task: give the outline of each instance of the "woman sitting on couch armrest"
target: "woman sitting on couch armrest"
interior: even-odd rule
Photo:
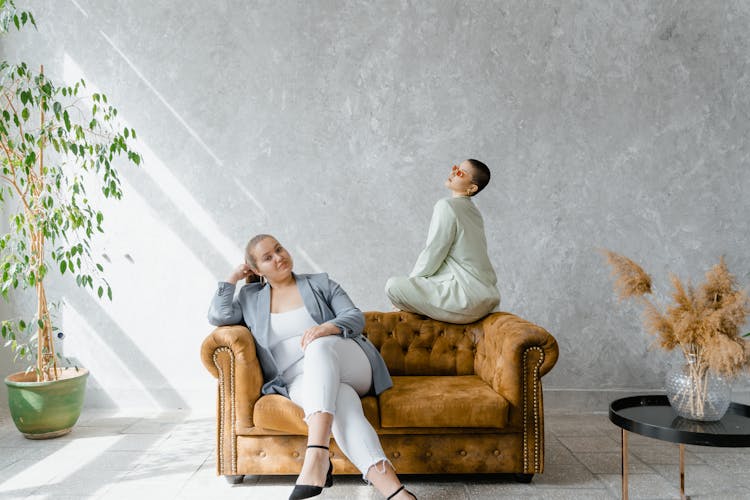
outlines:
[[[459,324],[473,323],[493,311],[500,301],[495,272],[489,259],[482,215],[472,200],[490,181],[490,169],[479,160],[469,159],[453,166],[445,185],[453,195],[440,200],[435,204],[425,247],[419,256],[409,277],[391,277],[386,284],[385,291],[394,306],[402,310],[418,313],[440,321]]]

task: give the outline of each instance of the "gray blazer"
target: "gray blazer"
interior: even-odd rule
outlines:
[[[269,347],[270,321],[270,285],[257,283],[246,284],[240,290],[238,296],[234,299],[236,285],[226,282],[219,282],[217,291],[214,296],[208,312],[208,321],[215,326],[233,325],[245,323],[253,333],[258,357],[264,377],[263,394],[276,393],[289,398],[287,384],[282,380],[275,360]],[[352,302],[344,290],[325,273],[319,274],[294,274],[304,305],[311,316],[317,323],[331,322],[341,329],[343,337],[352,339],[358,343],[365,353],[372,368],[374,394],[379,394],[393,385],[385,363],[377,349],[362,333],[364,325],[364,315]]]

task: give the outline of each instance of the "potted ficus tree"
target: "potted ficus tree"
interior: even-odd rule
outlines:
[[[136,132],[117,121],[117,111],[100,92],[88,94],[83,79],[71,85],[59,85],[49,79],[41,68],[37,72],[22,62],[15,64],[0,60],[0,207],[9,220],[9,232],[0,236],[0,293],[8,301],[11,294],[35,301],[36,311],[31,318],[3,318],[0,328],[6,346],[14,351],[16,360],[28,361],[28,368],[5,378],[12,418],[20,431],[28,438],[48,438],[68,433],[80,415],[88,371],[81,367],[71,366],[56,352],[53,337],[56,331],[45,291],[45,281],[52,271],[74,279],[77,284],[111,300],[112,291],[103,275],[103,267],[91,250],[91,241],[97,232],[102,232],[103,213],[95,207],[86,189],[95,184],[105,198],[121,199],[122,194],[115,161],[140,165],[141,156],[128,145]],[[0,0],[0,30],[5,37],[9,30],[36,24],[31,12],[18,10],[11,0]]]

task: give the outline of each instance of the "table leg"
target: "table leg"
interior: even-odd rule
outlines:
[[[622,455],[621,460],[621,470],[622,492],[622,500],[628,500],[628,450],[627,431],[623,428],[621,431],[621,451]]]
[[[680,496],[681,500],[685,500],[688,498],[685,494],[685,482],[684,459],[685,452],[684,448],[684,444],[679,444],[680,469]]]

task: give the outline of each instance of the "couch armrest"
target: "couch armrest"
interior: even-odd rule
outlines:
[[[492,313],[481,322],[483,341],[479,343],[475,360],[475,372],[514,406],[521,407],[524,369],[524,357],[533,364],[540,377],[549,372],[558,359],[558,347],[555,338],[543,328],[510,313]]]
[[[201,348],[201,357],[204,365],[212,375],[218,379],[217,416],[217,450],[218,454],[217,469],[219,474],[236,474],[236,435],[244,433],[254,426],[253,419],[253,407],[260,396],[263,379],[261,368],[256,356],[254,340],[249,330],[243,325],[217,327],[204,341]]]
[[[494,313],[485,318],[481,323],[482,329],[482,341],[478,343],[475,361],[475,372],[510,403],[508,421],[510,426],[523,429],[524,441],[524,473],[543,472],[543,407],[541,377],[552,369],[558,359],[559,351],[555,338],[543,328],[509,313]]]

